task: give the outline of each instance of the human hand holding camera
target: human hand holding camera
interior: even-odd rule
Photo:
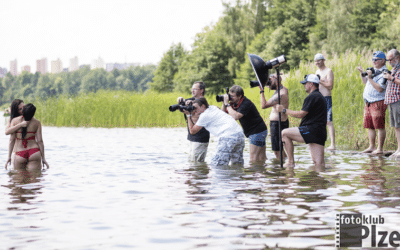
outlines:
[[[182,97],[178,97],[177,99],[177,103],[180,103],[185,101],[186,100]]]
[[[392,75],[387,72],[384,72],[383,77],[385,79],[392,81],[394,77],[392,76],[390,76]]]
[[[224,104],[225,106],[229,105],[229,95],[228,94],[224,94],[223,96],[224,98]]]

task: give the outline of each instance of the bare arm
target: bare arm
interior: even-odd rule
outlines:
[[[227,110],[229,114],[230,115],[236,120],[238,120],[243,117],[243,114],[240,114],[242,113],[235,111],[230,105],[227,109]]]
[[[370,71],[368,71],[368,80],[373,87],[379,92],[382,92],[384,89],[377,83],[373,80],[372,76],[372,72]]]
[[[5,169],[7,169],[7,165],[11,164],[11,156],[14,148],[15,142],[15,134],[12,134],[10,137],[9,146],[8,157],[5,167]]]
[[[27,121],[22,121],[22,122],[15,125],[10,124],[10,126],[6,128],[5,135],[13,134],[14,133],[18,131],[18,129],[22,128],[23,127],[27,127],[28,123]]]
[[[39,146],[40,152],[41,152],[42,160],[43,165],[46,165],[48,169],[50,167],[45,159],[44,145],[42,135],[42,127],[40,121],[39,124],[38,129],[36,135],[36,140]]]
[[[271,107],[277,104],[278,104],[278,95],[273,95],[267,102],[265,99],[264,93],[261,93],[261,98],[260,96],[261,102],[261,108],[264,109]],[[281,97],[282,99],[282,94]]]
[[[303,110],[298,111],[294,111],[292,110],[286,109],[286,112],[285,112],[288,116],[292,116],[293,117],[302,119],[304,117],[308,114],[308,112]],[[284,107],[281,105],[276,105],[276,109],[277,109],[279,113],[280,111],[282,114]]]
[[[188,117],[188,126],[190,134],[197,134],[203,127],[195,125],[192,120],[193,119],[189,119],[192,117]]]
[[[359,64],[359,66],[355,68],[360,72],[360,74],[361,78],[364,84],[366,84],[368,79],[366,78],[368,77],[364,77],[361,75],[363,72],[362,66]]]

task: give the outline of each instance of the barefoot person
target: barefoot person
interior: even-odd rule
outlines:
[[[400,158],[400,55],[399,50],[393,49],[388,52],[387,60],[392,67],[391,74],[387,73],[384,74],[384,78],[388,80],[385,98],[385,104],[389,105],[390,125],[395,128],[398,147],[394,154],[390,158]]]
[[[260,115],[256,107],[253,102],[244,96],[244,92],[243,88],[237,85],[235,85],[230,88],[229,93],[231,100],[229,100],[228,94],[224,94],[224,100],[221,109],[231,115],[234,119],[239,121],[242,126],[245,136],[249,138],[250,150],[250,163],[260,162],[263,163],[266,161],[266,138],[268,131],[264,121]]]
[[[272,75],[270,78],[271,85],[267,85],[270,90],[275,90],[274,95],[267,101],[266,101],[263,90],[261,93],[261,108],[264,109],[272,107],[271,112],[269,117],[270,123],[271,146],[276,158],[280,160],[280,156],[279,133],[284,129],[289,127],[289,120],[287,114],[281,114],[281,131],[279,131],[279,113],[274,105],[278,104],[278,80],[276,75]],[[281,84],[282,80],[280,79],[279,83],[280,93],[280,97],[281,105],[286,109],[288,108],[289,104],[288,89]],[[283,159],[287,155],[283,149]]]
[[[40,122],[33,117],[35,113],[36,109],[33,104],[26,104],[23,109],[23,116],[17,117],[11,121],[11,127],[12,127],[26,120],[28,123],[26,127],[19,128],[15,133],[12,133],[11,137],[15,137],[16,141],[15,145],[15,149],[14,168],[19,169],[17,168],[39,169],[45,165],[49,168],[49,166],[45,158],[44,150],[44,146],[42,138],[42,127]],[[9,155],[11,155],[10,151],[13,151],[9,149]]]
[[[331,141],[331,146],[326,149],[330,150],[335,150],[335,131],[333,123],[332,106],[332,97],[331,92],[333,88],[334,75],[331,69],[325,66],[325,60],[326,60],[322,54],[317,53],[314,58],[315,63],[318,68],[315,74],[321,77],[319,85],[319,89],[321,93],[324,97],[326,101],[327,105],[327,124]]]
[[[308,144],[311,152],[312,159],[316,167],[324,167],[325,164],[324,159],[324,147],[327,136],[326,127],[327,116],[326,115],[326,103],[324,97],[318,90],[319,84],[319,77],[313,73],[305,77],[305,80],[301,81],[304,86],[305,90],[309,95],[304,99],[302,110],[300,111],[287,110],[283,105],[276,105],[277,110],[283,114],[286,114],[293,117],[302,119],[299,128],[295,127],[284,129],[282,132],[282,140],[289,160],[285,163],[284,167],[295,167],[293,141],[302,142]]]
[[[360,64],[357,68],[360,72],[362,81],[365,85],[363,97],[365,103],[364,112],[364,117],[363,126],[367,129],[369,142],[369,147],[361,153],[383,154],[383,147],[386,135],[385,124],[385,114],[387,106],[384,102],[386,90],[386,81],[383,77],[383,70],[387,69],[385,65],[386,63],[386,57],[384,53],[380,51],[376,51],[373,55],[372,59],[375,72],[382,72],[373,76],[371,69],[366,71],[367,75],[363,76],[363,70]],[[376,130],[378,135],[378,144],[377,148],[375,147],[376,135]]]
[[[229,115],[215,106],[209,106],[207,100],[204,98],[200,98],[193,101],[193,105],[195,109],[193,113],[199,115],[199,117],[196,123],[193,122],[190,115],[188,115],[188,126],[191,134],[196,134],[203,128],[207,129],[210,133],[218,138],[217,152],[212,159],[211,165],[217,166],[224,165],[228,165],[230,161],[233,164],[244,164],[243,153],[245,143],[243,131],[239,124]]]

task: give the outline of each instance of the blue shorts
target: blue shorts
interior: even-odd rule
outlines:
[[[252,144],[259,147],[264,147],[266,144],[266,139],[268,132],[268,130],[266,130],[262,132],[257,134],[250,135],[249,138],[250,144]]]
[[[324,97],[327,105],[327,121],[331,121],[331,122],[333,121],[332,108],[332,97],[330,96],[326,96]]]

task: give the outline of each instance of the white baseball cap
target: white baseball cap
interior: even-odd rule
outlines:
[[[320,53],[319,53],[315,55],[314,60],[314,61],[321,60],[326,60],[322,54]]]
[[[299,82],[303,84],[304,84],[308,82],[312,82],[318,84],[319,84],[319,77],[317,75],[313,74],[308,74],[310,75],[306,75],[304,80]]]

